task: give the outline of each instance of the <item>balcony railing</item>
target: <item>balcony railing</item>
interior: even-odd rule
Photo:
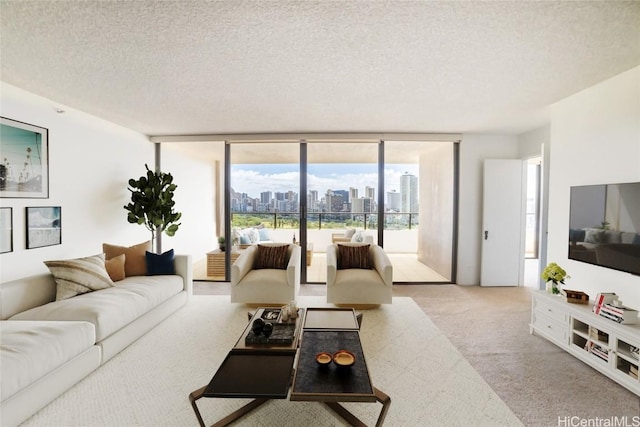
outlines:
[[[356,228],[378,230],[378,213],[313,212],[308,212],[307,217],[307,229],[311,230]],[[241,228],[261,226],[273,229],[300,229],[300,215],[296,212],[232,212],[232,219],[231,223],[233,228]],[[383,214],[384,220],[384,230],[410,230],[419,225],[418,213],[399,213],[392,212]]]

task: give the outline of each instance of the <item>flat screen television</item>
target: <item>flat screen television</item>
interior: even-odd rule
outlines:
[[[575,186],[570,189],[569,253],[568,258],[579,261],[633,274],[640,275],[640,182],[627,183]]]

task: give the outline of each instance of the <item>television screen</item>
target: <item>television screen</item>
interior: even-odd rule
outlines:
[[[571,187],[570,198],[569,259],[580,261],[604,267],[640,275],[640,182],[629,183],[577,186]]]

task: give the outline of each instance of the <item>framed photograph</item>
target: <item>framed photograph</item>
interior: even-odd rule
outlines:
[[[12,212],[12,207],[0,207],[0,254],[2,253],[13,252],[13,235]]]
[[[0,116],[0,198],[49,198],[48,165],[48,129],[9,119]]]
[[[26,207],[26,248],[30,249],[61,244],[61,207]]]

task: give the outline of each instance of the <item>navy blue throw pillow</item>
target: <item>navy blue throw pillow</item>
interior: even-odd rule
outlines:
[[[146,274],[149,276],[158,275],[175,275],[174,256],[174,250],[172,249],[159,255],[157,254],[146,251],[145,254],[147,270]]]

